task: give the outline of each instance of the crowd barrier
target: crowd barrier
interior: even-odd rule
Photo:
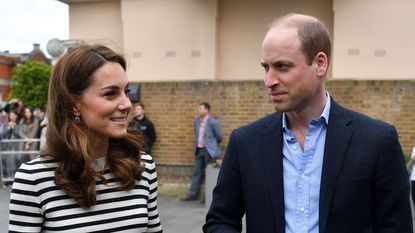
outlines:
[[[0,142],[0,181],[5,182],[13,182],[15,173],[22,163],[29,161],[39,155],[39,145],[40,139],[2,139]],[[30,146],[28,146],[29,144],[30,141]]]

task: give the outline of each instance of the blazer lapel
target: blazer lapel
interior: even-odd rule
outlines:
[[[344,114],[341,107],[331,99],[331,105],[329,121],[327,131],[323,164],[320,191],[319,214],[319,232],[324,233],[326,228],[329,211],[336,183],[343,164],[344,158],[346,154],[350,140],[352,136],[352,131],[347,125],[352,121],[348,116]]]
[[[268,191],[269,189],[270,200],[274,214],[274,218],[276,226],[277,232],[285,233],[285,223],[284,200],[283,180],[282,161],[282,113],[274,113],[267,123],[264,126],[264,131],[260,140],[261,154],[263,158],[265,177],[269,186]]]

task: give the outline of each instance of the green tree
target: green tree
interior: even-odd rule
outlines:
[[[13,68],[13,74],[11,86],[11,90],[9,94],[9,100],[15,98],[21,99],[26,107],[40,107],[46,104],[47,100],[47,93],[49,80],[51,73],[52,67],[47,64],[30,61]]]

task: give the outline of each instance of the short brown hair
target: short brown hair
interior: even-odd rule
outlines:
[[[202,106],[209,111],[207,112],[210,112],[210,107],[209,103],[205,102],[203,102],[198,105],[200,106]]]
[[[325,53],[329,62],[330,62],[331,52],[331,39],[330,34],[327,29],[323,22],[316,18],[311,16],[298,14],[289,14],[274,20],[270,27],[270,29],[277,27],[281,25],[294,27],[298,29],[298,35],[302,45],[301,49],[306,58],[309,65],[311,65],[317,53],[321,52]]]
[[[142,109],[145,109],[145,105],[141,102],[137,102],[139,103],[136,103],[134,107],[140,106]]]

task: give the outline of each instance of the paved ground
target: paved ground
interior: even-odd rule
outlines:
[[[159,212],[163,226],[164,232],[169,233],[200,233],[202,232],[201,228],[204,222],[205,215],[207,210],[204,205],[199,202],[180,202],[177,198],[173,198],[159,197]],[[8,222],[8,210],[9,194],[9,190],[0,188],[0,233],[4,233],[7,232]],[[414,216],[415,219],[415,213]],[[415,228],[415,222],[414,225]]]
[[[158,201],[159,201],[159,212],[163,226],[164,232],[169,233],[200,233],[203,231],[201,229],[204,222],[205,214],[207,210],[204,205],[199,202],[181,202],[176,198],[168,198],[160,197]],[[9,191],[5,189],[0,188],[0,233],[4,233],[7,232],[8,222],[8,213]]]

